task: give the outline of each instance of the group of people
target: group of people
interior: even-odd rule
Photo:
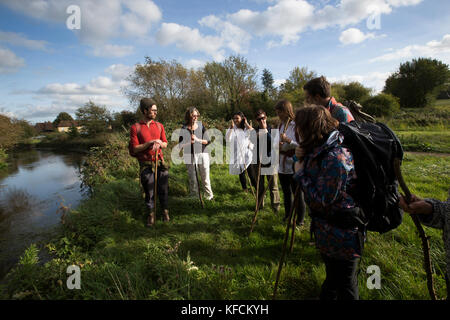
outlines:
[[[312,218],[311,229],[316,245],[325,264],[326,278],[322,285],[320,298],[326,300],[359,298],[357,277],[359,262],[363,253],[366,231],[359,226],[344,224],[337,219],[331,221],[327,218],[332,214],[337,217],[360,210],[352,195],[357,187],[353,153],[342,145],[343,138],[337,129],[340,122],[352,122],[354,118],[349,109],[331,97],[331,86],[324,76],[310,80],[303,88],[306,98],[306,106],[298,109],[295,114],[291,103],[286,100],[279,101],[274,107],[279,120],[279,156],[278,171],[270,174],[261,175],[261,168],[270,164],[262,164],[260,157],[252,162],[253,148],[257,148],[258,156],[262,140],[267,142],[266,150],[270,157],[272,142],[272,128],[268,125],[266,111],[258,110],[255,115],[257,126],[253,128],[242,112],[235,113],[225,138],[232,146],[230,173],[238,176],[243,190],[248,193],[247,179],[259,191],[258,198],[264,200],[264,179],[268,182],[272,210],[277,213],[280,209],[279,179],[284,197],[285,220],[297,202],[298,223],[303,224],[307,205]],[[157,108],[153,100],[145,98],[140,101],[140,108],[144,118],[141,122],[132,126],[130,130],[130,145],[139,162],[141,170],[140,178],[145,194],[145,202],[149,210],[147,225],[152,227],[155,222],[155,178],[158,182],[156,192],[163,210],[163,221],[169,221],[168,204],[168,173],[161,150],[168,146],[163,124],[156,122]],[[190,161],[186,163],[191,194],[196,195],[199,190],[197,174],[198,170],[208,200],[213,200],[213,195],[209,175],[209,156],[205,149],[210,142],[205,129],[197,120],[201,113],[195,108],[190,108],[186,111],[184,129],[189,131],[187,142],[180,134],[180,145],[191,146]],[[432,199],[423,200],[414,195],[409,205],[400,197],[399,207],[412,214],[418,214],[424,224],[444,230],[444,241],[447,254],[447,274],[450,274],[450,209],[449,200],[442,202]],[[248,138],[254,129],[257,137],[256,147]],[[158,167],[154,175],[156,163]]]

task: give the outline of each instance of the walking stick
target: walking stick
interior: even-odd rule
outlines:
[[[259,208],[264,197],[265,193],[267,189],[265,188],[261,198],[259,196],[259,192],[260,176],[261,166],[261,162],[259,162],[258,167],[257,185],[256,192],[257,193],[256,200],[256,206],[254,216],[252,220],[251,228],[250,230],[249,237],[253,231],[254,225],[256,221],[257,214],[259,210]]]
[[[437,300],[433,282],[432,265],[430,255],[430,251],[429,236],[427,236],[417,215],[412,214],[411,217],[418,231],[420,237],[422,241],[422,246],[424,257],[424,267],[426,272],[427,280],[427,285],[431,300]],[[400,166],[401,164],[401,160],[395,157],[394,162],[394,168],[396,176],[401,188],[405,194],[405,199],[408,204],[411,202],[411,193],[406,184],[402,175]]]
[[[204,204],[201,193],[200,188],[199,180],[198,178],[197,165],[195,160],[195,156],[193,153],[193,158],[195,174],[197,183],[199,199],[202,209],[204,208]]]
[[[159,149],[157,147],[156,151],[155,160],[155,164],[154,181],[155,179],[154,188],[154,206],[155,218],[156,216],[156,212],[157,206],[156,208],[157,200],[157,178],[158,160],[158,153]]]
[[[282,253],[279,264],[276,279],[273,296],[273,300],[275,300],[278,286],[279,279],[281,274],[283,262],[285,257],[287,246],[287,241],[288,241],[290,225],[294,210],[297,205],[298,199],[298,193],[301,187],[297,186],[294,197],[295,197],[294,202],[294,204],[290,211],[287,224],[282,251]]]
[[[258,206],[256,210],[255,211],[254,216],[253,218],[251,227],[249,236],[250,236],[254,228],[255,222],[256,224],[257,215],[259,211],[260,205],[261,207],[263,197],[261,198],[260,198],[258,202]],[[270,175],[269,181],[267,186],[265,186],[264,191],[262,194],[265,195],[269,187],[269,186],[273,179],[273,174],[271,177]]]

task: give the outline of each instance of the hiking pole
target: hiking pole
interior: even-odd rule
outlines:
[[[155,157],[155,164],[154,181],[155,179],[154,188],[154,203],[155,221],[156,219],[156,212],[157,206],[156,208],[157,200],[157,178],[158,160],[158,153],[159,149],[157,147]]]
[[[261,162],[259,162],[258,167],[257,185],[256,192],[257,193],[256,200],[256,206],[254,216],[252,220],[252,223],[249,235],[250,236],[253,230],[254,226],[256,222],[256,219],[259,209],[260,206],[265,194],[265,192],[263,193],[261,199],[259,196],[259,192],[260,176],[261,166]],[[265,191],[267,190],[266,188]]]
[[[298,208],[298,202],[299,202],[298,198],[301,191],[300,192],[300,187],[297,185],[294,196],[294,212],[292,222],[291,242],[290,243],[290,253],[294,252],[293,251],[293,246],[295,237],[296,221],[297,218],[299,214]]]
[[[199,180],[198,177],[197,166],[195,158],[195,154],[193,154],[193,158],[195,174],[197,183],[199,199],[202,209],[204,209],[204,204],[201,193],[200,188]]]
[[[279,264],[276,279],[273,296],[273,300],[275,300],[278,286],[278,284],[281,273],[283,263],[286,252],[287,247],[287,243],[289,236],[289,232],[291,220],[293,213],[294,209],[296,206],[298,201],[296,196],[298,195],[297,191],[300,189],[298,185],[295,194],[295,196],[294,205],[291,207],[289,215],[283,244],[282,253]]]
[[[432,265],[430,255],[430,246],[429,241],[430,237],[427,236],[417,215],[412,214],[411,217],[418,231],[420,237],[422,241],[422,247],[424,255],[424,267],[426,272],[427,278],[427,285],[431,300],[437,300],[433,282]],[[411,201],[412,196],[410,191],[405,182],[400,168],[401,160],[395,157],[394,162],[394,168],[397,179],[401,187],[405,194],[405,200],[408,205]]]

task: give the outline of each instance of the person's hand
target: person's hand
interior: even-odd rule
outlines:
[[[287,143],[291,143],[292,141],[293,140],[289,139],[285,133],[282,133],[280,136],[281,141]]]
[[[196,143],[201,142],[202,142],[202,140],[196,137],[195,134],[192,134],[191,139],[192,143],[198,142]]]
[[[230,120],[230,127],[228,128],[232,129],[234,125],[234,124],[233,120]]]
[[[411,214],[432,214],[433,210],[433,208],[431,204],[421,199],[414,195],[412,195],[410,204],[408,205],[405,200],[403,196],[400,196],[399,204],[400,208],[407,212]]]
[[[267,122],[265,118],[261,120],[260,121],[260,128],[263,129],[267,129]]]

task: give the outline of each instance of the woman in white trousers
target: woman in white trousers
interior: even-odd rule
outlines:
[[[186,110],[185,117],[185,121],[180,134],[179,142],[184,151],[184,160],[188,172],[190,196],[198,196],[198,187],[196,174],[199,174],[201,183],[204,187],[206,198],[206,200],[213,200],[213,194],[210,181],[210,160],[209,155],[205,150],[206,146],[210,143],[209,137],[207,136],[205,127],[203,125],[198,119],[200,115],[199,111],[195,107],[191,107]]]

